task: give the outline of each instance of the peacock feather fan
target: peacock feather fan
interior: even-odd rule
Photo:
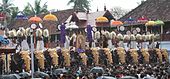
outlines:
[[[36,30],[36,35],[37,37],[41,37],[42,35],[42,30],[40,28]]]
[[[30,36],[31,34],[31,29],[30,28],[26,28],[25,33],[26,36]]]
[[[95,39],[100,39],[100,32],[98,31],[96,32],[95,33]]]
[[[43,34],[44,37],[49,37],[49,33],[48,29],[44,29]]]

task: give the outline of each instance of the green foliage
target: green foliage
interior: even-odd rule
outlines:
[[[27,3],[27,7],[26,5],[23,11],[26,15],[36,15],[44,13],[47,13],[48,12],[47,7],[48,9],[47,2],[42,5],[44,6],[41,6],[41,0],[35,0],[34,5],[34,6],[29,3]]]
[[[5,25],[9,23],[10,23],[10,21],[14,19],[17,15],[17,14],[19,11],[18,7],[15,7],[13,3],[12,4],[11,0],[2,0],[2,4],[0,4],[0,12],[5,14],[6,16],[4,23]]]
[[[90,1],[88,0],[71,0],[67,3],[69,4],[67,5],[74,4],[73,7],[74,10],[78,10],[85,11],[90,10]]]

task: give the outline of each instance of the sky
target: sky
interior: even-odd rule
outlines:
[[[104,4],[105,4],[108,10],[109,10],[114,7],[123,7],[121,8],[129,10],[133,9],[139,5],[136,3],[142,1],[140,0],[92,0],[91,3],[91,7],[90,7],[92,11],[96,11],[98,6],[99,11],[103,11],[105,9],[103,8]],[[47,2],[48,6],[48,10],[56,9],[61,10],[68,9],[72,7],[73,6],[68,6],[67,4],[69,0],[41,0],[43,4],[44,3]],[[22,11],[24,8],[25,5],[26,7],[27,2],[31,2],[29,3],[34,4],[34,0],[11,0],[14,5],[20,7],[18,8]],[[1,0],[0,0],[1,3],[3,1]]]

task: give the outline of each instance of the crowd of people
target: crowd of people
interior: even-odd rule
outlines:
[[[103,78],[99,78],[97,77],[106,76],[111,76],[117,78],[123,78],[125,76],[130,76],[132,77],[128,79],[134,78],[139,79],[169,79],[170,77],[169,72],[170,74],[169,68],[169,64],[143,64],[133,65],[128,64],[124,65],[116,65],[108,67],[104,66],[103,67],[105,71],[105,73],[90,73],[90,71],[91,67],[83,67],[81,71],[82,72],[78,74],[76,68],[71,68],[71,73],[67,74],[61,76],[60,74],[59,79],[76,79],[78,77],[81,79],[101,79]]]

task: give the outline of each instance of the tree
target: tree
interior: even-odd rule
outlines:
[[[27,7],[26,5],[23,11],[26,15],[36,15],[44,13],[47,13],[48,12],[47,7],[48,9],[47,2],[42,5],[44,6],[41,6],[41,0],[35,0],[34,5],[34,6],[29,3],[27,3]]]
[[[90,10],[90,1],[88,0],[70,0],[67,5],[74,4],[73,7],[74,11],[75,10],[85,11]]]
[[[19,8],[17,7],[12,7],[11,10],[11,14],[12,12],[11,16],[11,20],[14,20],[16,17],[19,11]]]
[[[139,5],[145,2],[147,0],[142,0],[139,2],[136,3]]]
[[[111,9],[111,11],[114,17],[117,19],[121,18],[123,16],[129,12],[129,11],[120,7],[115,7]]]
[[[19,10],[17,6],[16,8],[13,3],[12,4],[11,0],[2,0],[2,4],[0,4],[0,13],[1,13],[5,14],[5,18],[3,24],[6,26],[9,22],[10,24],[10,21],[14,19],[16,16]]]

